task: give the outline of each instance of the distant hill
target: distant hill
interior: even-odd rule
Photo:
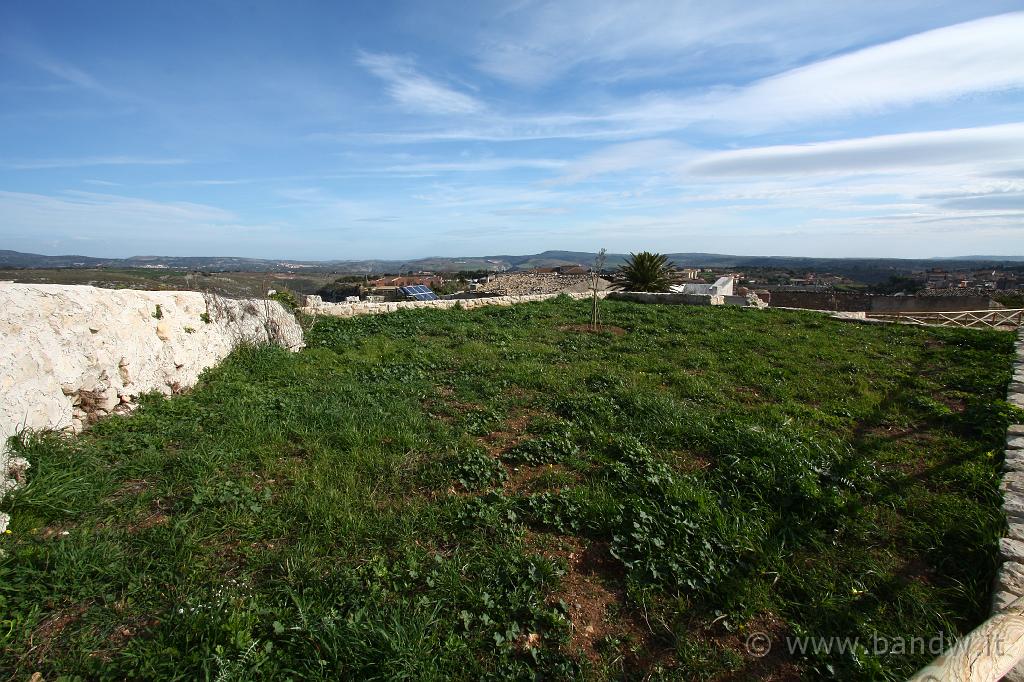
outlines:
[[[1024,262],[1024,256],[1004,256],[982,255],[967,255],[969,256],[947,257],[937,257],[932,260],[946,261],[951,260],[982,261],[1005,262]]]
[[[232,257],[195,257],[137,256],[121,259],[63,255],[55,256],[0,250],[0,268],[94,268],[194,270],[212,272],[280,272],[357,274],[392,273],[422,270],[444,272],[479,270],[505,271],[578,264],[588,266],[593,264],[596,253],[550,250],[538,254],[453,257],[429,257],[407,260],[380,259],[307,261]],[[859,258],[821,258],[778,256],[742,256],[707,253],[671,253],[668,258],[679,267],[746,268],[773,268],[800,271],[830,272],[868,283],[883,281],[891,276],[939,266],[946,268],[983,268],[997,265],[1018,266],[1024,261],[1024,256],[968,256],[952,258],[911,259]],[[607,267],[615,267],[623,263],[629,254],[611,254],[607,255]]]

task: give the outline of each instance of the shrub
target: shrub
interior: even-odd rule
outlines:
[[[645,292],[665,292],[669,290],[674,272],[674,267],[665,255],[646,251],[635,254],[631,253],[625,264],[620,266],[619,273],[627,290]]]

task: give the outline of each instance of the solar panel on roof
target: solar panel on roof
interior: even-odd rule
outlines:
[[[413,286],[401,287],[399,289],[402,294],[415,300],[439,300],[437,295],[428,287],[421,285],[411,285]]]

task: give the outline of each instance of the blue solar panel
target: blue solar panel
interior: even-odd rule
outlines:
[[[412,285],[414,286],[401,287],[398,289],[405,295],[416,300],[439,300],[437,296],[432,290],[425,286],[421,285]]]

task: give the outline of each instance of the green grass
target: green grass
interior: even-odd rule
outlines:
[[[811,313],[602,303],[602,322],[626,330],[621,336],[562,329],[587,320],[589,302],[556,301],[503,308],[408,312],[347,320],[319,319],[298,355],[274,348],[240,349],[185,396],[147,399],[134,417],[108,419],[73,441],[43,434],[15,444],[32,463],[27,484],[0,504],[14,519],[0,546],[0,671],[21,680],[34,673],[101,678],[235,679],[760,678],[904,679],[931,656],[875,654],[864,646],[841,653],[789,654],[781,638],[806,634],[827,637],[926,637],[964,633],[984,619],[1001,525],[998,468],[1001,444],[1013,410],[1002,400],[1010,374],[1014,336],[997,332],[849,324]],[[744,641],[760,630],[776,639],[772,654],[759,660],[746,654]]]

